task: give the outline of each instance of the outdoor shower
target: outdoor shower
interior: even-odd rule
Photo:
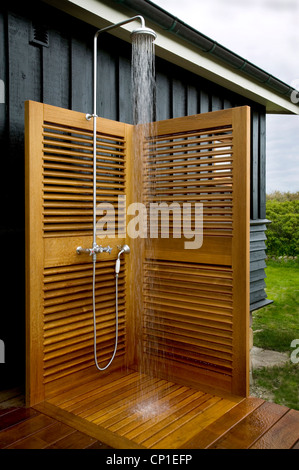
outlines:
[[[165,69],[173,58],[171,50],[158,65],[156,84],[153,34],[143,35],[139,32],[132,35],[132,44],[124,47],[108,33],[101,36],[102,43],[97,45],[97,108],[92,105],[92,76],[88,87],[82,82],[81,89],[90,94],[90,107],[81,112],[29,100],[25,104],[26,236],[26,405],[116,449],[179,449],[200,448],[211,428],[226,420],[226,416],[241,416],[249,392],[250,196],[250,107],[244,106],[191,115],[201,94],[201,83],[195,84],[195,75],[187,76],[188,96],[194,105],[181,109],[181,93],[171,93],[174,77],[182,77],[180,68]],[[193,244],[198,233],[197,209],[202,209],[202,247]],[[114,31],[130,40],[130,31],[140,26],[140,20]],[[89,39],[91,52],[95,27]],[[65,445],[63,435],[56,446]],[[38,446],[48,446],[46,441],[36,442]],[[174,118],[170,109],[177,109]],[[76,70],[81,54],[76,59]]]
[[[124,245],[120,247],[115,267],[115,286],[116,290],[115,309],[116,324],[115,333],[115,344],[113,353],[111,358],[105,367],[102,368],[98,365],[96,347],[96,323],[95,300],[95,281],[97,254],[99,253],[106,252],[110,254],[112,250],[109,245],[106,247],[98,246],[96,240],[96,174],[97,164],[96,160],[97,156],[97,151],[96,147],[97,143],[97,62],[97,38],[100,33],[106,32],[136,20],[140,20],[141,26],[130,33],[132,38],[137,35],[139,37],[150,37],[153,42],[156,38],[156,33],[151,29],[146,27],[144,19],[142,16],[138,15],[127,20],[108,26],[97,31],[94,36],[93,67],[93,114],[86,114],[86,119],[89,120],[93,119],[93,243],[92,248],[87,248],[77,247],[76,251],[77,254],[88,253],[92,256],[93,266],[93,282],[92,288],[93,310],[94,332],[94,356],[96,367],[101,371],[106,370],[112,362],[116,354],[118,337],[118,276],[120,269],[120,257],[122,253],[126,254],[130,253],[130,249],[128,245]]]

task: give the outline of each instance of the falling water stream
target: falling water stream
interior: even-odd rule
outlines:
[[[148,157],[144,148],[144,143],[147,136],[155,135],[154,113],[155,93],[155,82],[154,43],[151,36],[137,35],[133,38],[132,49],[132,60],[131,69],[133,109],[133,121],[135,128],[133,143],[134,155],[132,165],[134,174],[132,181],[133,202],[146,203],[146,184],[150,184],[146,179],[146,164]],[[155,377],[154,363],[146,350],[144,340],[144,299],[146,295],[144,291],[144,256],[143,251],[145,247],[153,252],[153,248],[147,235],[149,227],[144,227],[144,238],[140,237],[129,241],[133,246],[132,254],[134,266],[134,278],[137,282],[133,282],[131,294],[134,300],[133,315],[135,322],[135,340],[137,344],[137,354],[140,374],[146,374]],[[166,409],[160,400],[158,403],[159,390],[150,393],[151,398],[147,399],[147,390],[141,387],[138,391],[138,404],[133,411],[144,418],[149,418],[162,413]],[[148,293],[152,287],[147,284]]]
[[[137,34],[132,36],[132,55],[131,74],[133,110],[133,122],[135,125],[142,124],[153,125],[154,117],[155,73],[154,48],[153,38],[149,35]]]

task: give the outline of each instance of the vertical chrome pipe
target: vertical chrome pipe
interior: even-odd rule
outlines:
[[[141,28],[145,28],[144,17],[138,15],[129,19],[102,29],[97,31],[94,36],[93,67],[93,115],[87,114],[85,119],[89,120],[93,117],[93,248],[93,270],[92,293],[93,312],[94,332],[94,358],[96,366],[100,371],[106,370],[110,365],[114,359],[117,350],[118,340],[118,272],[116,272],[116,318],[115,341],[114,350],[110,360],[103,368],[100,367],[97,360],[97,355],[96,346],[97,342],[96,325],[96,311],[95,292],[96,262],[97,247],[96,238],[96,196],[97,192],[96,183],[96,176],[97,164],[96,160],[97,156],[97,39],[99,34],[138,19],[141,21]],[[124,252],[129,252],[129,248],[127,251],[121,251]],[[78,250],[82,247],[78,247]]]
[[[97,39],[99,34],[126,24],[131,22],[135,20],[140,20],[141,24],[141,28],[145,28],[145,23],[144,19],[141,15],[137,15],[129,19],[109,26],[101,29],[96,32],[94,36],[93,67],[94,65],[93,74],[93,115],[86,115],[87,120],[93,117],[93,248],[97,247],[96,240],[96,155],[97,151],[96,147],[97,141]],[[96,253],[93,256],[93,261],[96,262]]]
[[[94,37],[94,55],[93,59],[94,63],[93,78],[94,82],[93,89],[93,249],[96,245],[96,155],[97,151],[96,147],[97,141],[97,101],[96,97],[97,91],[97,43],[98,31]]]

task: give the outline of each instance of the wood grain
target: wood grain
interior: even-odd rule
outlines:
[[[272,426],[268,432],[258,439],[255,442],[251,447],[253,449],[286,449],[293,448],[299,438],[299,427],[298,423],[299,417],[299,411],[292,409],[290,409],[283,415],[281,419]]]
[[[215,449],[245,449],[250,448],[259,437],[268,430],[285,415],[289,411],[286,407],[277,405],[272,403],[264,402],[263,404],[251,413],[224,435],[221,437],[213,444],[208,448]]]

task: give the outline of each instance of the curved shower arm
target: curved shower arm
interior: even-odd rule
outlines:
[[[137,15],[128,19],[115,24],[113,24],[104,28],[98,30],[95,34],[95,38],[97,38],[100,33],[105,32],[112,29],[122,26],[131,22],[138,19],[141,21],[141,27],[144,28],[145,28],[145,22],[144,18],[140,15]]]
[[[95,33],[94,38],[93,65],[93,114],[86,114],[86,119],[89,120],[93,117],[93,248],[97,247],[96,240],[96,143],[97,121],[96,122],[97,114],[97,38],[100,33],[108,31],[126,24],[136,20],[141,20],[141,27],[145,29],[145,20],[141,15],[137,15],[133,17],[115,24],[100,29]]]
[[[96,110],[97,104],[96,100],[97,86],[97,39],[100,33],[106,32],[134,21],[136,20],[140,20],[141,24],[141,28],[145,28],[145,22],[144,18],[140,15],[135,16],[128,19],[112,25],[103,28],[98,30],[95,34],[94,37],[94,55],[93,60],[94,64],[93,77],[94,82],[93,93],[93,117],[97,117],[96,114]]]

